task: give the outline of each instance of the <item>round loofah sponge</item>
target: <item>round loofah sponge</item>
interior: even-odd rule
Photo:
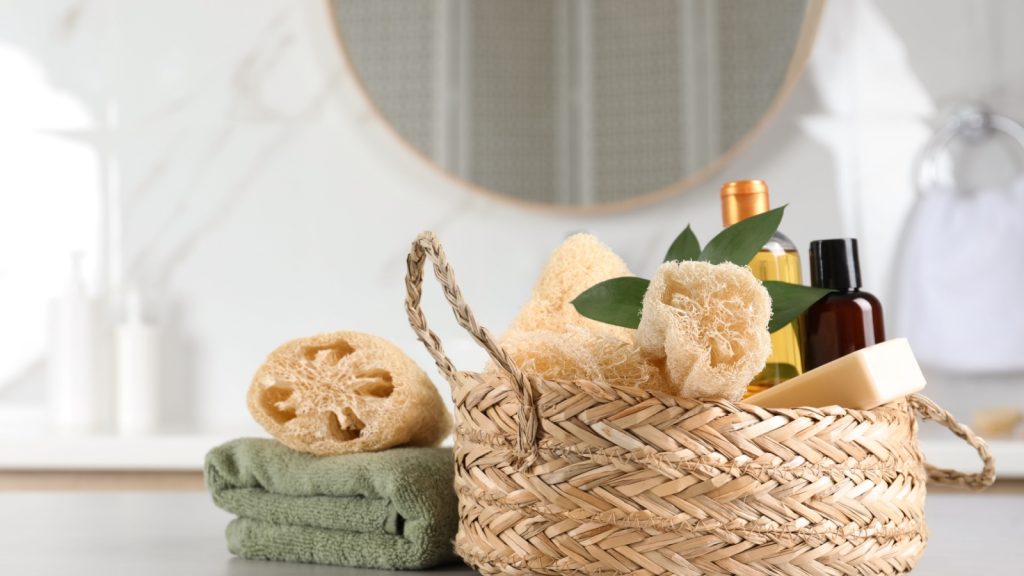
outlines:
[[[530,301],[522,308],[506,334],[540,331],[563,332],[570,326],[582,326],[592,333],[613,336],[625,342],[633,342],[633,330],[591,320],[579,314],[571,303],[578,295],[592,286],[605,280],[632,275],[624,261],[609,248],[592,235],[581,233],[570,237],[553,253],[538,279]]]
[[[637,341],[643,353],[655,361],[663,362],[667,378],[675,393],[686,398],[722,398],[735,401],[741,398],[747,385],[762,370],[771,351],[770,335],[767,328],[771,313],[771,300],[767,291],[747,268],[728,263],[714,265],[703,261],[667,262],[660,266],[645,295],[641,321],[637,331]]]
[[[501,345],[521,369],[549,380],[575,381],[580,380],[625,386],[665,390],[658,369],[645,360],[635,345],[611,336],[591,333],[581,327],[570,327],[564,332],[543,331],[519,332],[509,334]],[[494,364],[489,364],[489,370],[495,370]]]
[[[248,392],[247,403],[252,416],[274,437],[291,448],[318,455],[332,455],[380,450],[402,445],[421,446],[436,446],[451,432],[451,418],[436,388],[424,372],[398,348],[382,338],[357,332],[336,332],[288,341],[272,352],[256,372]]]

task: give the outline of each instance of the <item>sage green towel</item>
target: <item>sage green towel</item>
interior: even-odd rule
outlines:
[[[273,440],[249,438],[231,441],[208,452],[205,465],[206,484],[217,506],[240,517],[230,523],[226,531],[229,550],[240,557],[384,569],[419,569],[456,560],[452,544],[458,522],[457,501],[453,486],[453,452],[447,448],[396,448],[380,452],[320,457],[293,450]]]

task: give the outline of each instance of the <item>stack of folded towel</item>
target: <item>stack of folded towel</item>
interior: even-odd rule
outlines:
[[[272,439],[236,439],[212,450],[207,456],[205,466],[206,483],[217,506],[238,516],[226,529],[229,551],[244,558],[375,568],[422,569],[456,560],[451,544],[458,526],[457,501],[453,486],[453,457],[450,448],[395,448],[379,452],[320,457],[293,450]]]

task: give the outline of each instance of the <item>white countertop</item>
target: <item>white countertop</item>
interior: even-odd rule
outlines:
[[[27,576],[63,574],[117,576],[183,576],[318,576],[411,576],[417,572],[395,572],[241,560],[231,556],[226,549],[223,531],[231,516],[214,507],[206,493],[0,493],[0,574]],[[928,496],[927,517],[931,533],[929,547],[914,573],[930,576],[961,576],[965,574],[1020,574],[1024,568],[1024,546],[1020,545],[1024,516],[1024,494],[933,493]],[[454,566],[428,572],[438,576],[473,573],[463,566]]]

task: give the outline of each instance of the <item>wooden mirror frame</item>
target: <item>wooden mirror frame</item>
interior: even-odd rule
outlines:
[[[347,49],[335,14],[334,1],[325,0],[324,5],[341,59],[344,72],[352,77],[357,91],[372,115],[399,144],[404,149],[444,179],[456,185],[500,202],[535,211],[573,216],[610,214],[638,209],[673,197],[708,180],[741,154],[770,124],[792,92],[806,67],[817,33],[826,0],[807,0],[807,5],[795,47],[781,85],[760,119],[740,138],[711,162],[699,170],[668,186],[639,194],[627,200],[587,205],[547,204],[500,193],[465,179],[441,166],[405,138],[374,102],[357,70]]]

